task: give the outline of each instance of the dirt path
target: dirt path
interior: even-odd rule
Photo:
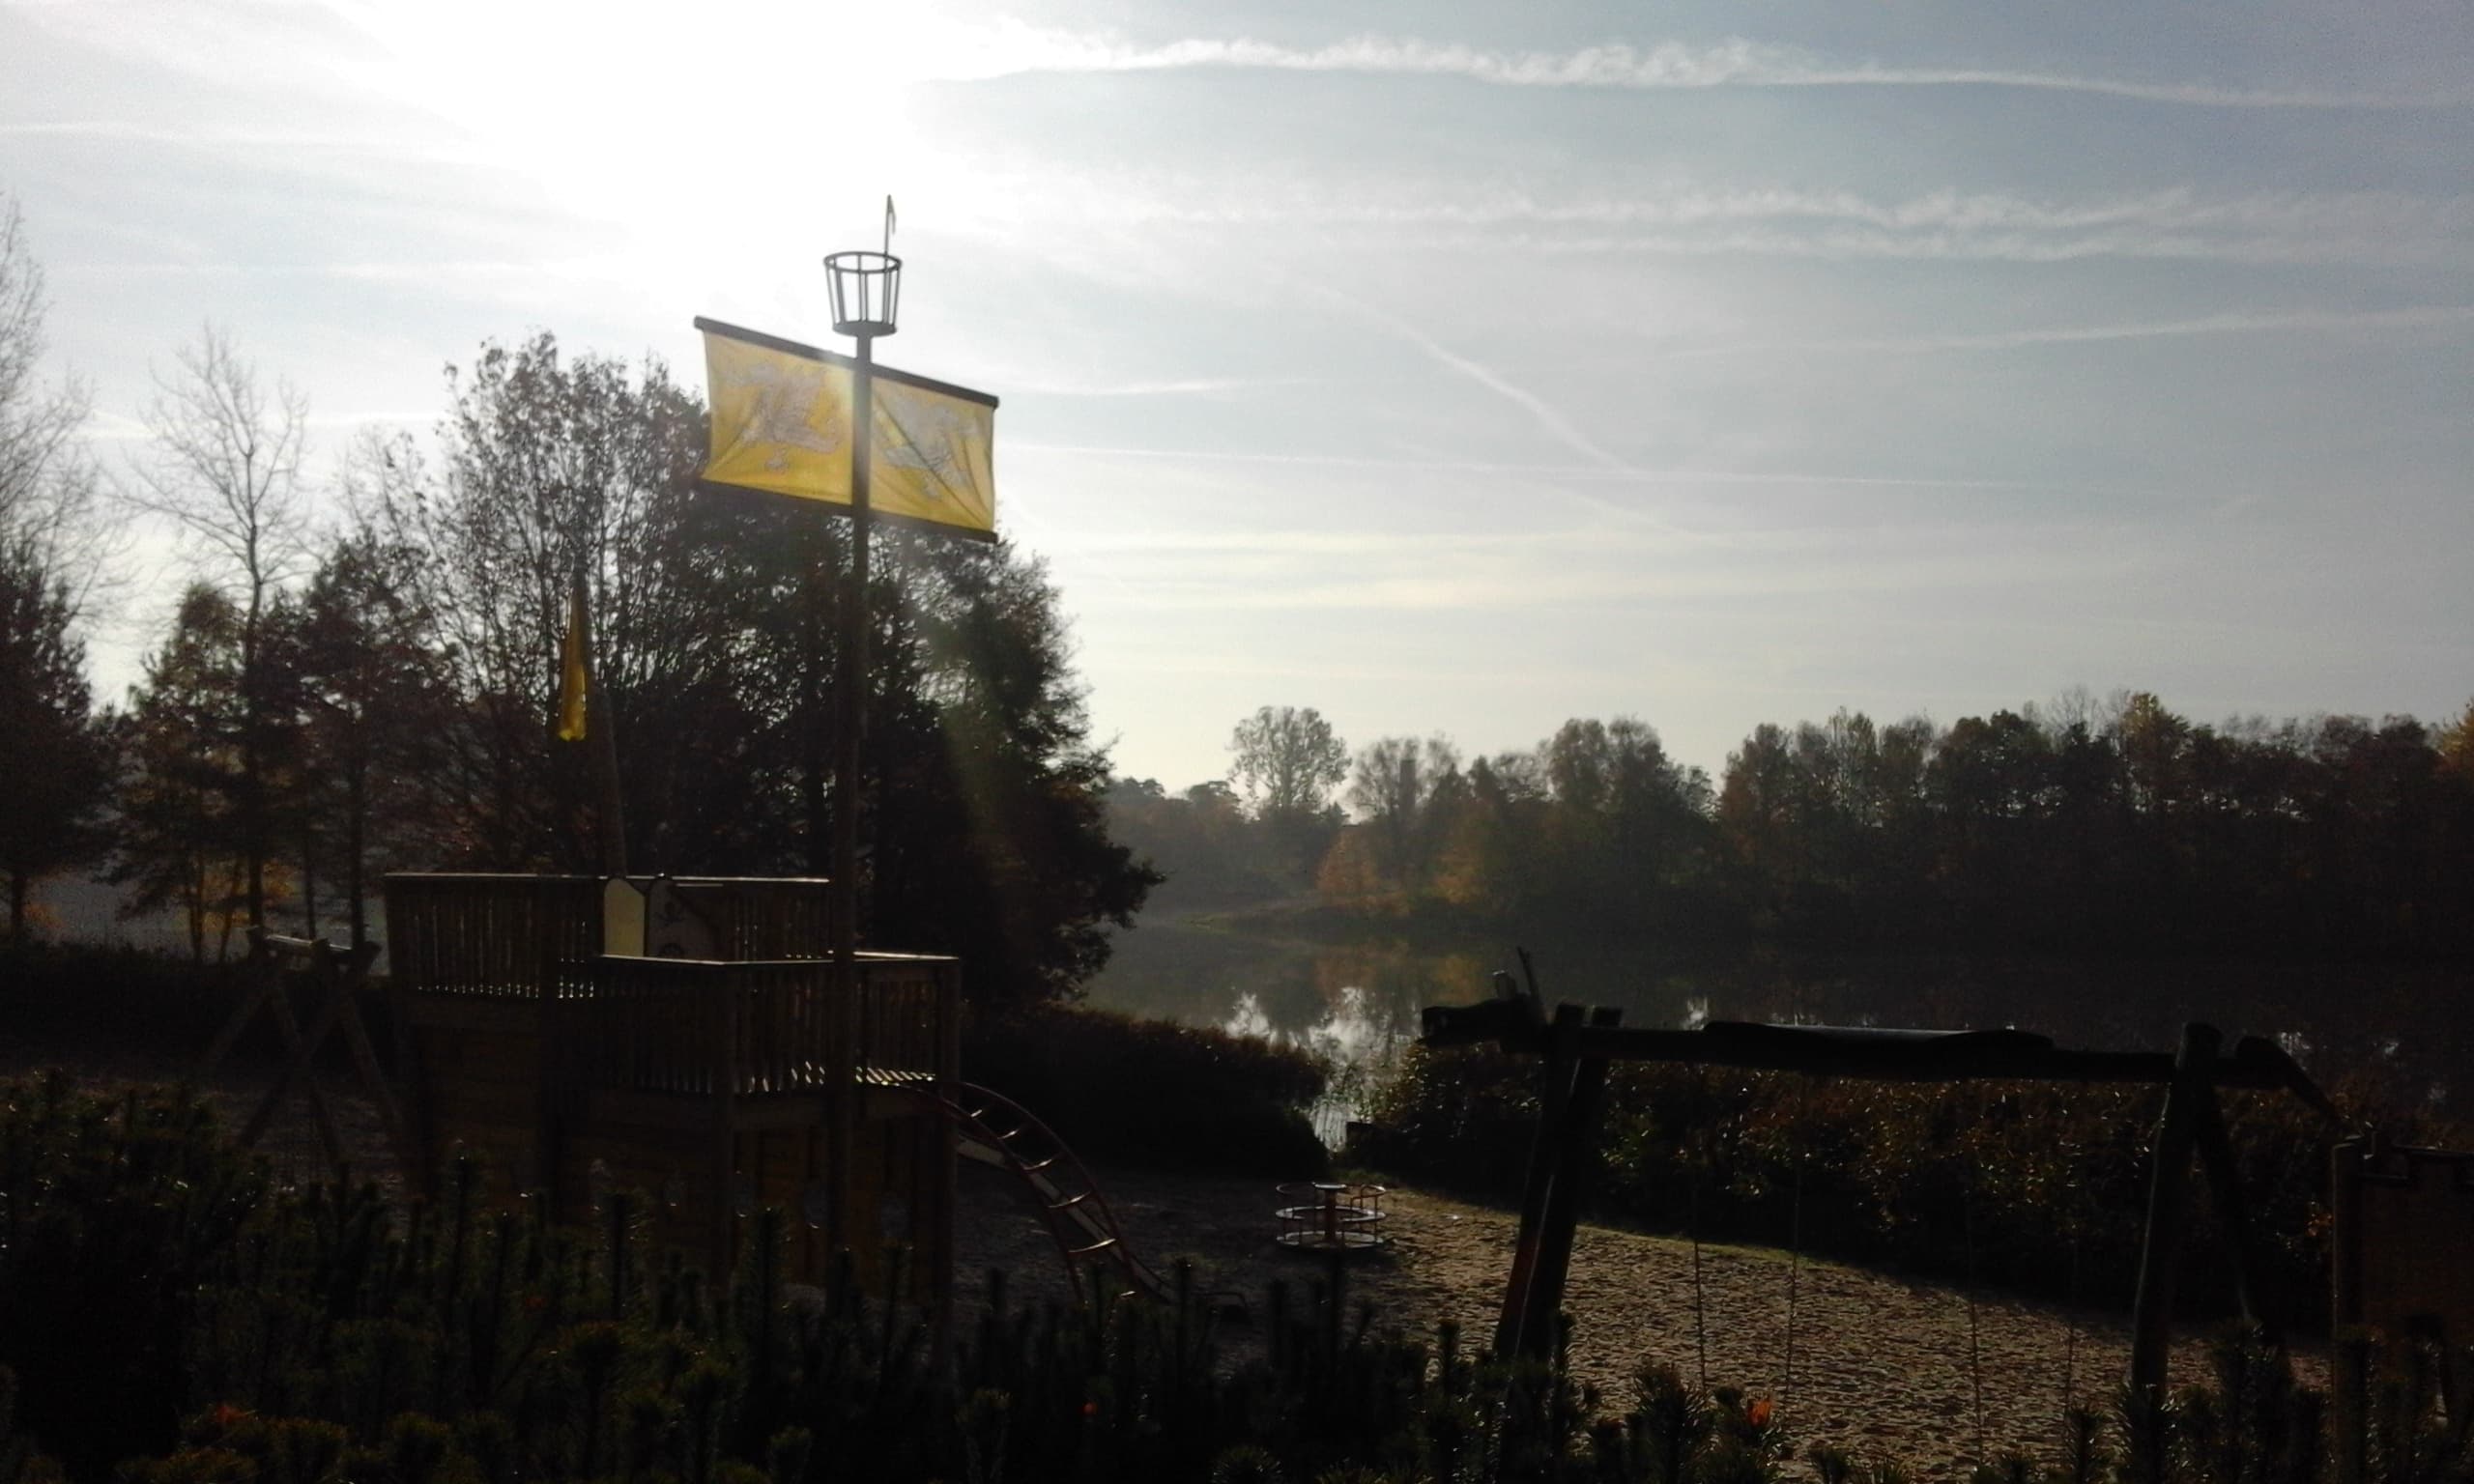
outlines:
[[[2079,1313],[1986,1295],[1971,1310],[1966,1292],[1754,1247],[1704,1247],[1697,1305],[1690,1242],[1584,1225],[1576,1241],[1566,1300],[1576,1321],[1574,1370],[1616,1409],[1629,1402],[1633,1368],[1646,1358],[1674,1364],[1689,1382],[1702,1374],[1696,1317],[1705,1335],[1708,1382],[1773,1398],[1788,1417],[1798,1451],[1817,1442],[1905,1462],[1925,1478],[1962,1479],[1977,1457],[1979,1385],[1984,1453],[2015,1449],[2057,1459],[2066,1396],[2103,1412],[2128,1362],[2125,1316]],[[1515,1216],[1419,1192],[1395,1189],[1388,1200],[1393,1251],[1352,1270],[1356,1292],[1377,1303],[1382,1322],[1424,1327],[1450,1316],[1478,1346],[1490,1338],[1516,1235]],[[1273,1245],[1275,1195],[1268,1182],[1186,1177],[1138,1170],[1097,1171],[1136,1251],[1157,1266],[1188,1255],[1210,1283],[1259,1296],[1276,1277],[1310,1283],[1320,1269]],[[964,1312],[980,1301],[985,1268],[1004,1267],[1018,1296],[1064,1294],[1063,1269],[1035,1215],[995,1172],[973,1169],[964,1185],[959,1258]],[[2172,1362],[2175,1383],[2204,1378],[2204,1336],[2179,1343]],[[1793,1377],[1788,1374],[1787,1325],[1791,1270],[1796,1301]]]

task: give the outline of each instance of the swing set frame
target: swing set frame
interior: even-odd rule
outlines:
[[[2175,1053],[2059,1048],[2050,1038],[2013,1028],[1953,1031],[1712,1022],[1692,1031],[1623,1027],[1621,1009],[1559,1003],[1550,1017],[1544,1010],[1527,951],[1520,951],[1524,982],[1498,971],[1495,1000],[1472,1006],[1430,1006],[1422,1011],[1423,1042],[1437,1047],[1495,1042],[1508,1053],[1544,1057],[1541,1105],[1526,1171],[1518,1239],[1494,1341],[1498,1357],[1546,1357],[1551,1349],[1598,1127],[1607,1068],[1614,1061],[1660,1062],[1898,1081],[2037,1080],[2161,1085],[2168,1089],[2158,1131],[2135,1292],[2129,1381],[2135,1394],[2161,1399],[2165,1383],[2176,1264],[2185,1230],[2187,1181],[2195,1150],[2231,1240],[2231,1260],[2243,1319],[2274,1336],[2277,1321],[2258,1292],[2259,1257],[2216,1091],[2219,1087],[2289,1092],[2333,1121],[2337,1112],[2300,1067],[2274,1042],[2245,1036],[2225,1055],[2219,1031],[2203,1023],[2186,1024]]]

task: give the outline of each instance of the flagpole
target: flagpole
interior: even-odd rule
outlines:
[[[621,877],[627,874],[627,852],[622,792],[612,705],[602,675],[592,670],[593,659],[590,616],[586,617],[584,648],[588,670],[587,716],[598,793],[599,840],[603,874]]]
[[[581,562],[571,578],[568,640],[573,653],[562,654],[559,735],[561,740],[585,740],[591,754],[587,765],[594,785],[596,833],[601,869],[604,875],[622,876],[627,872],[622,795],[611,702],[594,663],[588,584]]]
[[[856,956],[859,933],[858,817],[860,811],[859,760],[868,672],[872,446],[872,335],[857,336],[857,365],[853,380],[849,578],[841,606],[842,665],[837,693],[833,862],[831,884],[837,1015],[845,1045],[854,1056],[862,984]],[[848,1076],[836,1078],[833,1091],[843,1107],[830,1121],[828,1133],[827,1225],[834,1245],[847,1249],[855,1243],[848,1223],[853,1201],[852,1166],[854,1143],[849,1113],[858,1097]]]
[[[863,984],[857,956],[860,928],[858,846],[860,745],[866,723],[870,625],[869,604],[873,455],[873,340],[896,328],[900,261],[886,252],[831,254],[825,259],[838,330],[856,340],[849,443],[851,547],[849,582],[841,607],[841,671],[837,692],[833,861],[830,886],[836,989],[835,1019],[850,1069],[831,1080],[825,1185],[830,1240],[845,1250],[856,1244],[849,1224],[854,1206],[852,1115],[859,1095],[852,1085]],[[888,197],[886,244],[888,248],[893,206]]]
[[[872,456],[873,334],[857,336],[857,364],[853,379],[850,525],[852,545],[849,585],[842,610],[842,671],[839,683],[832,887],[835,905],[835,956],[847,967],[853,965],[858,932],[857,852],[859,743],[864,725],[870,625],[867,610],[870,562]]]

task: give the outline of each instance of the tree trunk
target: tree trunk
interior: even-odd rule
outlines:
[[[207,878],[207,864],[202,853],[194,857],[195,865],[191,885],[186,893],[193,963],[203,965],[205,961],[205,924]]]
[[[244,852],[245,857],[245,901],[249,927],[263,928],[265,896],[263,870],[265,852],[262,801],[259,785],[257,750],[253,741],[244,744],[242,761]],[[249,723],[249,729],[254,732],[254,723]]]
[[[229,950],[234,925],[232,906],[233,898],[242,886],[243,863],[235,861],[227,872],[224,891],[219,900],[217,953],[217,964],[229,962]]]
[[[357,744],[347,761],[347,797],[345,879],[352,949],[357,951],[366,943],[366,929],[363,882],[367,764]]]
[[[251,590],[243,632],[242,674],[241,818],[246,875],[245,900],[248,924],[253,928],[264,928],[264,863],[267,852],[262,768],[263,687],[259,660],[265,584],[255,571],[255,541],[251,541]],[[228,916],[224,934],[228,945],[229,928]]]
[[[302,843],[302,896],[305,926],[305,936],[313,940],[319,937],[317,910],[317,879],[315,873],[315,855],[314,842],[308,823],[304,817]]]

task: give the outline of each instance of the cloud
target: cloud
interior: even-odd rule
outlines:
[[[1886,199],[1843,189],[1767,186],[1717,187],[1687,180],[1654,184],[1624,192],[1555,198],[1528,188],[1341,183],[1301,189],[1294,182],[1224,181],[1201,194],[1190,183],[1130,178],[1087,180],[1077,205],[1077,219],[1215,228],[1258,225],[1414,233],[1424,247],[1520,248],[1566,255],[1642,253],[1837,260],[1925,259],[2057,262],[2097,257],[2260,263],[2461,263],[2474,237],[2474,195],[2425,196],[2394,191],[2262,192],[2212,196],[2188,186],[2061,199],[1943,189]]]
[[[1297,377],[1211,377],[1103,383],[1057,382],[1031,375],[1005,378],[1005,384],[1017,394],[1075,398],[1133,398],[1184,396],[1216,396],[1277,387],[1312,385],[1311,379]]]
[[[1582,527],[1430,537],[1387,530],[1226,530],[1063,532],[1049,553],[1070,573],[1114,571],[1127,603],[1142,611],[1244,612],[1297,610],[1553,610],[1638,602],[1761,600],[1792,595],[1839,597],[2024,589],[2115,581],[2171,559],[2098,522],[2047,520],[1994,535],[1961,527],[1911,527],[1876,532],[1785,528],[1696,539]]]
[[[2162,82],[1999,68],[1924,68],[1833,61],[1807,51],[1736,38],[1706,46],[1671,42],[1642,47],[1615,42],[1560,52],[1509,52],[1368,34],[1318,47],[1296,47],[1250,39],[1191,38],[1146,47],[1101,34],[1021,31],[981,53],[970,74],[991,76],[1032,71],[1133,71],[1206,68],[1458,77],[1497,86],[1527,88],[1669,89],[1843,87],[1978,87],[2075,93],[2167,104],[2208,107],[2418,109],[2466,106],[2467,94],[2389,94],[2303,89],[2229,87],[2200,82]]]
[[[1597,442],[1551,403],[1480,363],[1449,350],[1408,323],[1334,292],[1331,297],[1450,370],[1473,382],[1524,411],[1551,439],[1594,464],[1616,471],[1629,471],[1630,465]]]
[[[1354,455],[1054,443],[1016,440],[1007,443],[1010,452],[1179,462],[1286,465],[1390,472],[1460,473],[1525,476],[1651,485],[1740,484],[1771,486],[1976,490],[2084,490],[2088,486],[2073,481],[1857,474],[1818,471],[1761,471],[1690,468],[1647,468],[1626,463],[1568,465],[1493,461],[1413,459]]]
[[[80,138],[183,148],[222,148],[237,151],[274,150],[382,156],[399,159],[424,159],[446,163],[464,163],[469,157],[442,151],[417,151],[395,143],[349,134],[182,126],[160,126],[121,119],[93,118],[0,122],[0,137],[44,137]]]
[[[2181,319],[2074,327],[2049,327],[1967,334],[1746,342],[1676,351],[1670,358],[1802,351],[1914,354],[1985,351],[2162,338],[2275,333],[2345,333],[2370,330],[2440,329],[2474,325],[2474,305],[2431,305],[2370,311],[2310,311],[2229,313]]]

